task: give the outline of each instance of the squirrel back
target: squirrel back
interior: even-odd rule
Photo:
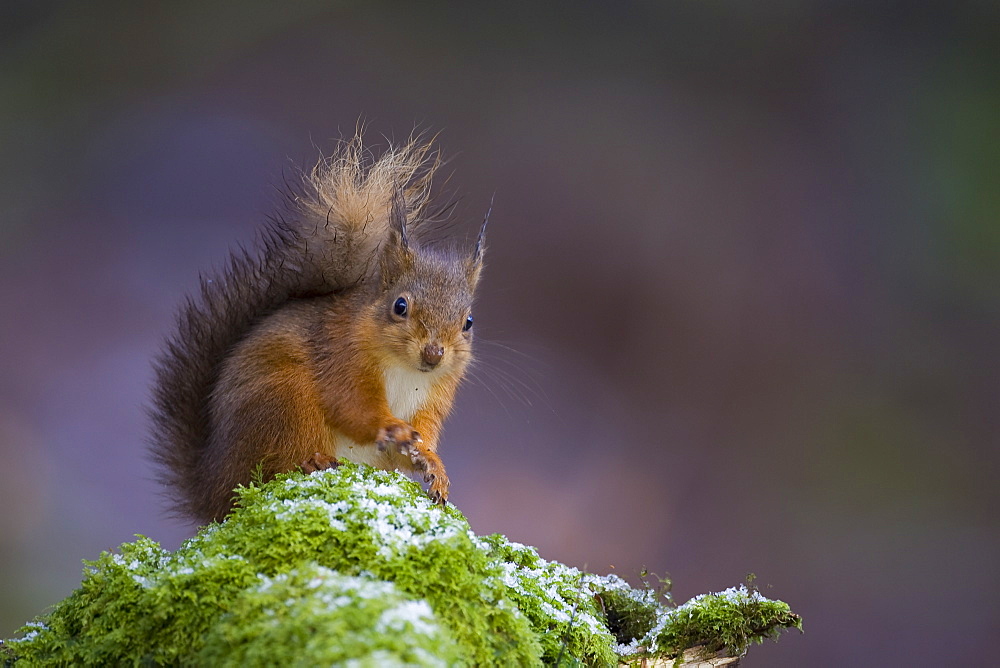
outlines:
[[[155,387],[153,392],[151,454],[161,470],[163,481],[175,491],[168,493],[178,513],[205,519],[220,518],[220,503],[206,503],[204,488],[214,462],[206,461],[206,453],[222,457],[248,439],[259,438],[252,431],[234,436],[219,436],[219,425],[231,417],[215,414],[222,410],[259,410],[268,397],[250,395],[237,387],[218,387],[226,363],[266,318],[277,317],[286,305],[304,300],[331,298],[384,280],[385,247],[402,243],[398,252],[409,253],[408,236],[425,222],[432,177],[441,162],[429,143],[413,140],[403,146],[391,147],[376,159],[362,144],[360,136],[342,143],[332,157],[322,160],[305,176],[300,190],[288,196],[288,215],[271,217],[262,233],[258,252],[233,252],[226,268],[216,275],[201,278],[199,293],[182,304],[177,327],[155,364]],[[383,427],[377,440],[381,448],[385,441],[403,448],[422,440],[414,430],[410,439],[391,431],[386,440]],[[216,482],[222,486],[249,481],[252,471],[243,472]],[[310,363],[301,363],[301,374],[321,374]],[[336,428],[338,417],[332,408],[323,419]],[[332,459],[337,454],[333,445],[315,454]],[[306,397],[290,396],[289,405],[313,400]],[[219,401],[219,392],[237,393],[237,397]],[[481,259],[481,237],[475,254]],[[218,445],[219,438],[229,438],[231,442]],[[295,438],[291,431],[280,438]],[[270,472],[289,468],[287,463]],[[443,411],[450,407],[451,394]],[[481,264],[475,266],[475,280]]]

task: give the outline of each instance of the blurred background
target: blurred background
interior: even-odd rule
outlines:
[[[0,24],[0,638],[69,593],[81,580],[81,563],[141,532],[173,548],[194,529],[166,518],[144,447],[152,363],[182,298],[275,208],[283,176],[312,163],[363,118],[370,142],[406,138],[415,126],[437,132],[459,197],[456,234],[471,238],[495,191],[487,270],[476,317],[482,363],[461,395],[442,444],[455,502],[476,529],[538,546],[542,556],[636,581],[641,568],[673,577],[676,601],[737,584],[753,571],[765,595],[787,601],[805,618],[806,631],[750,651],[746,666],[981,665],[1000,639],[1000,187],[1000,5],[994,2],[937,3],[752,2],[391,3],[387,2],[33,2],[5,1]]]

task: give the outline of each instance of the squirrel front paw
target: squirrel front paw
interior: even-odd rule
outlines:
[[[409,455],[416,445],[422,443],[421,435],[405,422],[401,421],[380,428],[376,438],[376,445],[379,451],[383,452],[391,448],[404,455]]]
[[[412,470],[423,474],[425,482],[429,483],[428,496],[436,503],[446,506],[450,483],[443,464],[437,454],[426,447],[419,433],[404,421],[385,426],[379,430],[376,445],[379,451],[383,452],[392,447],[396,452],[410,459]]]

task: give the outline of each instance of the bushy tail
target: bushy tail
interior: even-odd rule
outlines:
[[[360,135],[342,143],[331,157],[321,160],[303,179],[298,192],[288,194],[289,215],[272,217],[262,232],[256,253],[244,250],[232,254],[227,268],[216,276],[202,276],[199,293],[188,297],[180,310],[177,329],[156,361],[152,410],[151,455],[161,470],[162,481],[173,489],[166,492],[178,514],[197,517],[202,475],[197,474],[209,435],[208,402],[225,355],[248,334],[255,323],[291,299],[327,294],[374,278],[378,247],[388,235],[390,207],[397,188],[403,191],[410,229],[418,228],[428,201],[431,178],[441,163],[430,143],[417,139],[397,147],[390,147],[377,157],[364,147]]]

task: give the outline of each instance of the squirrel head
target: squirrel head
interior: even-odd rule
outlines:
[[[422,248],[413,245],[407,235],[405,207],[401,194],[398,190],[392,204],[388,238],[382,249],[380,259],[380,294],[375,307],[381,310],[382,326],[378,328],[382,349],[398,364],[425,372],[461,372],[472,359],[473,321],[472,309],[475,290],[482,270],[485,247],[485,220],[473,251],[468,253]]]

